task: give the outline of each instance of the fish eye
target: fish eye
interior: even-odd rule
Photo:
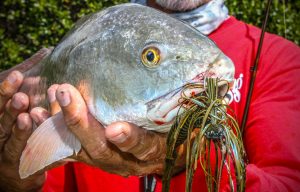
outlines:
[[[141,58],[142,62],[146,67],[153,68],[158,66],[159,64],[159,62],[161,58],[160,54],[160,50],[156,47],[146,47],[142,52]]]

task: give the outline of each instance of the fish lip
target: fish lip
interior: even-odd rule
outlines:
[[[207,72],[204,72],[200,73],[190,80],[187,81],[182,85],[162,95],[151,100],[147,102],[146,101],[146,105],[150,105],[155,102],[163,98],[167,98],[165,97],[169,95],[172,96],[168,98],[170,98],[172,97],[182,90],[183,90],[184,87],[189,84],[196,84],[204,85],[204,79],[209,76],[212,76],[214,74],[208,74]]]
[[[158,101],[162,100],[166,98],[171,98],[177,94],[183,89],[184,85],[182,86],[181,86],[166,93],[147,102],[146,103],[147,106],[151,106],[152,104],[157,102]]]
[[[189,84],[186,84],[162,96],[147,103],[147,117],[150,121],[155,123],[157,125],[166,125],[171,123],[177,115],[180,115],[185,110],[182,106],[181,108],[180,99],[181,99],[183,94],[188,97],[191,97],[204,91],[206,89],[196,88],[184,88]]]
[[[169,124],[172,123],[176,116],[181,114],[185,111],[185,107],[182,107],[180,100],[181,99],[183,94],[187,97],[190,98],[205,91],[204,80],[209,77],[213,76],[214,75],[208,76],[207,76],[199,74],[194,78],[185,84],[165,94],[146,103],[147,107],[147,117],[150,121],[155,123],[155,124],[160,126],[162,125],[164,126]],[[218,87],[222,87],[224,85],[228,84],[227,81],[221,81],[218,83]],[[198,88],[187,88],[188,85],[197,85],[200,87]],[[227,93],[229,86],[225,92]]]
[[[190,97],[196,93],[198,94],[204,91],[206,89],[186,89],[186,86],[189,85],[193,84],[197,84],[204,87],[204,80],[207,76],[206,72],[204,72],[197,75],[193,78],[192,79],[187,81],[182,85],[177,88],[170,91],[146,103],[147,109],[147,117],[150,121],[155,123],[157,125],[164,125],[169,124],[174,120],[175,116],[180,114],[182,113],[184,109],[180,107],[180,103],[179,101],[181,97],[182,99],[183,90],[186,91],[191,91],[190,93],[188,92],[184,94],[189,96]]]

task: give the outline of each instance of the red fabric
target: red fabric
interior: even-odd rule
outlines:
[[[52,192],[62,192],[64,191],[65,181],[65,166],[61,166],[56,168],[55,168],[50,171],[47,172],[46,177],[46,181],[43,188],[43,191]]]
[[[252,192],[259,191],[270,191],[274,192],[291,191],[300,191],[300,185],[300,101],[299,97],[300,93],[300,51],[299,47],[280,37],[270,34],[266,34],[255,86],[247,125],[244,140],[249,161],[247,168],[246,191]],[[249,88],[250,74],[250,68],[254,62],[256,50],[259,42],[260,34],[260,30],[252,26],[243,23],[232,17],[224,22],[219,29],[210,35],[223,52],[232,59],[236,66],[236,77],[238,80],[234,90],[231,91],[234,101],[231,105],[235,111],[239,122],[241,122],[244,109],[247,92]],[[86,165],[75,163],[72,169],[66,169],[64,173],[73,175],[66,178],[66,182],[62,179],[59,186],[59,174],[57,170],[49,171],[47,181],[45,185],[44,191],[60,191],[70,189],[81,192],[92,191],[114,191],[118,192],[122,191],[129,192],[139,191],[139,179],[136,177],[124,178],[106,173],[96,168],[90,167]],[[206,187],[203,172],[199,168],[196,172],[193,185],[193,191],[206,191]],[[171,191],[178,192],[183,192],[185,184],[185,174],[181,173],[172,179],[171,187]],[[229,191],[228,185],[225,180],[222,184],[222,191]],[[156,191],[161,191],[161,182],[159,179],[156,189]],[[60,169],[62,175],[64,170]],[[58,176],[57,180],[53,179]]]

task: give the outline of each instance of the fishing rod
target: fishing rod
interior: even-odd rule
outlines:
[[[272,0],[268,0],[265,16],[261,32],[260,39],[254,64],[250,69],[251,74],[250,85],[250,87],[247,96],[245,109],[242,121],[241,130],[242,134],[244,134],[245,127],[247,122],[250,105],[253,92],[254,88],[254,84],[256,79],[256,76],[258,68],[260,56],[263,44],[265,31],[266,31],[266,28],[269,16],[270,9]]]

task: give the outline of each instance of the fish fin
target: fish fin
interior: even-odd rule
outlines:
[[[51,117],[41,124],[32,134],[28,140],[25,148],[22,153],[20,161],[19,170],[20,178],[25,178],[31,175],[49,165],[53,163],[66,158],[74,154],[77,154],[81,148],[81,145],[79,141],[71,131],[67,127],[64,121],[62,112],[60,112],[55,115]]]

